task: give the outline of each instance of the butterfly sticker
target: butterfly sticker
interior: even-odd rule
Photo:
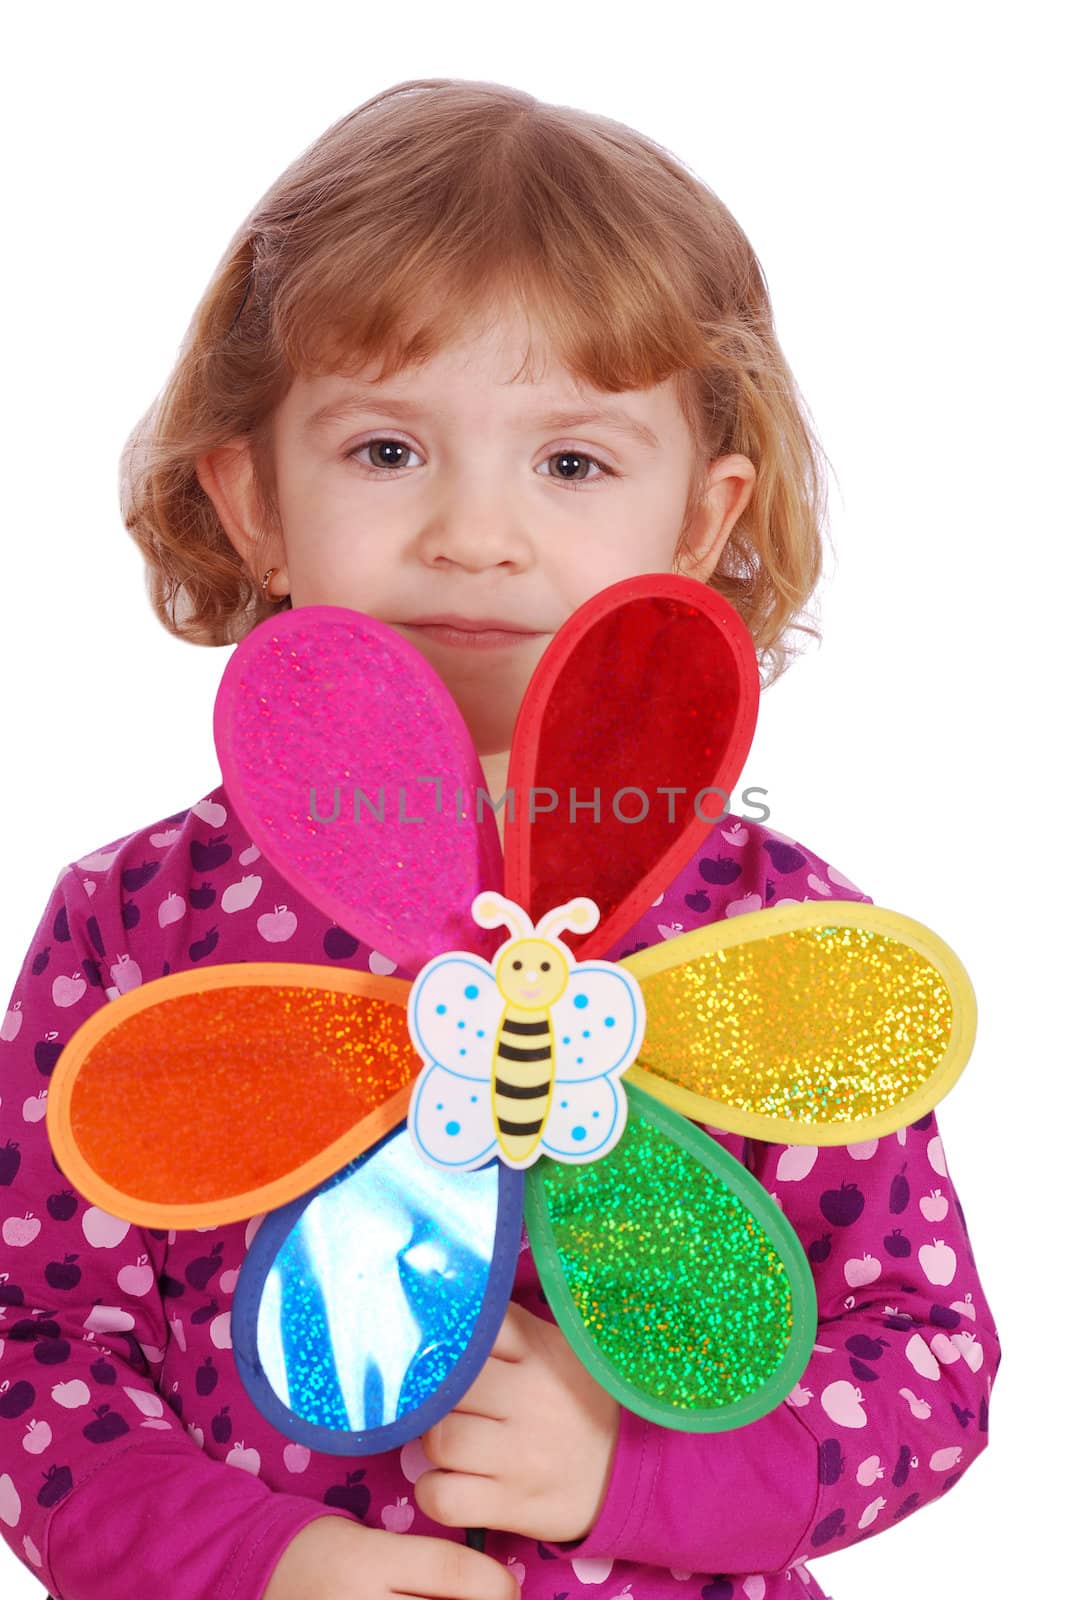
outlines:
[[[974,995],[958,957],[927,927],[885,907],[825,900],[752,911],[626,954],[630,930],[704,844],[743,767],[757,719],[758,678],[752,641],[736,611],[698,580],[653,573],[614,584],[581,607],[554,636],[536,666],[514,725],[506,793],[522,799],[498,831],[471,736],[443,682],[411,645],[381,621],[341,607],[306,606],[263,621],[234,650],[217,693],[214,731],[225,788],[252,839],[299,893],[378,955],[393,974],[284,962],[244,962],[170,974],[122,995],[82,1023],[51,1077],[47,1124],[59,1166],[94,1205],[144,1227],[193,1229],[258,1218],[235,1293],[231,1332],[238,1373],[259,1411],[285,1435],[329,1454],[375,1454],[416,1438],[457,1404],[486,1361],[510,1300],[523,1221],[547,1304],[578,1357],[623,1406],[666,1427],[711,1432],[742,1426],[785,1400],[811,1357],[817,1319],[813,1278],[799,1239],[771,1196],[705,1127],[770,1141],[836,1146],[884,1135],[921,1117],[949,1090],[971,1053]]]
[[[484,928],[506,923],[513,935],[496,954],[495,965],[461,952],[438,957],[423,969],[408,996],[409,1031],[425,1064],[410,1098],[408,1124],[424,1158],[448,1170],[478,1169],[492,1156],[522,1171],[544,1154],[561,1161],[588,1161],[610,1150],[623,1133],[628,1108],[618,1077],[637,1055],[646,1022],[641,987],[624,969],[604,961],[575,962],[567,946],[552,936],[556,930],[589,931],[598,920],[598,907],[586,897],[546,913],[535,930],[523,909],[494,893],[484,893],[473,902],[472,918]],[[570,1020],[589,1009],[602,1025],[586,1029]]]

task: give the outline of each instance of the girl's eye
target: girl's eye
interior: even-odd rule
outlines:
[[[605,463],[587,453],[568,448],[554,451],[546,458],[548,462],[565,460],[571,462],[576,461],[597,467],[602,477],[611,478],[618,476],[617,472]],[[568,488],[581,488],[589,482],[598,482],[599,478],[593,478],[587,471],[581,479],[574,481],[568,478],[556,479]]]
[[[366,441],[345,452],[345,459],[357,459],[367,450],[372,450],[385,445],[387,454],[386,460],[377,461],[373,459],[371,464],[382,475],[384,468],[393,470],[407,463],[397,460],[399,453],[413,456],[415,451],[401,440],[380,437]],[[362,467],[366,464],[361,462]]]
[[[373,456],[370,464],[377,475],[382,475],[384,471],[393,471],[400,465],[405,465],[397,460],[397,452],[403,452],[409,455],[415,454],[414,450],[403,441],[384,437],[378,437],[355,446],[345,453],[345,459],[358,459],[366,450],[371,451],[385,445],[388,452],[395,452],[394,456],[377,462]],[[618,476],[616,470],[587,453],[571,449],[561,449],[554,451],[546,460],[551,461],[565,460],[584,463],[597,467],[601,475],[611,478]],[[591,482],[599,482],[586,472],[583,477],[573,481],[568,478],[555,479],[568,488],[580,488]]]

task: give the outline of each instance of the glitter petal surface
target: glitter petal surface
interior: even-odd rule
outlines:
[[[405,1008],[408,984],[403,980],[301,964],[244,963],[175,974],[141,986],[95,1014],[67,1046],[52,1133],[68,1176],[106,1210],[150,1226],[201,1226],[247,1217],[306,1192],[405,1118],[411,1086],[422,1066],[409,1037]]]
[[[215,703],[215,742],[226,790],[251,836],[266,856],[308,899],[350,932],[412,973],[440,949],[461,948],[488,955],[495,941],[468,916],[475,893],[502,886],[502,855],[492,810],[485,806],[479,827],[473,817],[473,797],[485,781],[472,739],[446,686],[418,651],[387,625],[358,612],[331,606],[305,606],[260,624],[238,644],[224,672]]]
[[[335,1454],[372,1453],[394,1447],[435,1424],[470,1387],[492,1346],[510,1297],[520,1236],[523,1177],[492,1164],[476,1172],[444,1173],[427,1165],[403,1128],[321,1186],[310,1200],[296,1202],[264,1221],[243,1266],[234,1308],[234,1343],[242,1379],[255,1402],[288,1437]]]
[[[694,1126],[633,1088],[629,1090],[629,1123],[618,1146],[598,1162],[578,1167],[541,1161],[529,1172],[526,1217],[536,1265],[551,1308],[570,1342],[609,1392],[635,1413],[685,1431],[717,1431],[736,1427],[766,1413],[790,1392],[810,1356],[816,1324],[813,1279],[799,1240],[769,1195],[740,1163]]]
[[[647,1012],[647,1031],[639,1056],[626,1078],[696,1120],[775,1142],[843,1143],[892,1130],[920,1116],[940,1099],[965,1063],[974,1037],[974,1006],[969,981],[956,957],[931,930],[894,912],[864,904],[825,902],[773,908],[697,930],[622,962],[640,980]]]

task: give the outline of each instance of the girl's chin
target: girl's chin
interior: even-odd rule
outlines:
[[[487,753],[495,754],[509,750],[521,698],[520,694],[505,703],[500,699],[489,705],[486,701],[486,685],[481,699],[467,695],[447,682],[447,686],[467,728],[477,751],[482,757]]]

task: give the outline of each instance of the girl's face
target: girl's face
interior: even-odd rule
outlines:
[[[463,342],[377,386],[336,375],[296,380],[273,417],[273,450],[282,534],[260,562],[251,544],[256,528],[247,448],[225,447],[198,463],[199,477],[244,561],[257,560],[256,581],[274,565],[273,593],[290,592],[293,605],[327,604],[354,608],[389,624],[424,656],[447,685],[482,755],[508,754],[513,725],[532,671],[554,633],[582,603],[620,579],[659,570],[707,578],[751,492],[756,471],[744,455],[731,455],[710,463],[708,501],[689,534],[690,555],[675,561],[695,449],[670,381],[646,390],[610,395],[583,389],[548,355],[538,382],[509,381],[526,354],[529,324],[519,315],[492,323]],[[515,630],[506,641],[479,649],[421,625],[442,617]]]

